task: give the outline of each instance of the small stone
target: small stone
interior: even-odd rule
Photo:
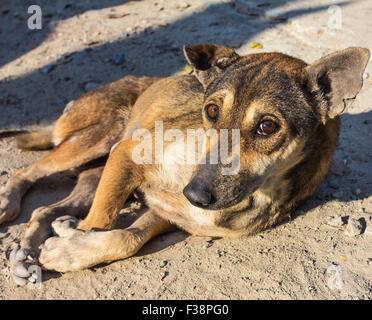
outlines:
[[[161,268],[165,267],[168,263],[168,261],[167,260],[163,260],[160,264],[160,268]]]
[[[85,90],[86,91],[92,90],[99,87],[101,85],[95,82],[88,82],[88,84],[87,82],[84,88]]]
[[[353,190],[353,193],[357,196],[361,194],[361,189],[357,188],[358,189]]]
[[[169,274],[170,273],[166,271],[162,273],[161,277],[161,281],[163,281]]]
[[[343,176],[349,174],[351,171],[351,169],[342,161],[338,159],[333,159],[332,162],[330,170],[334,175],[339,176]]]
[[[125,58],[124,54],[119,54],[115,56],[112,61],[114,63],[112,64],[119,65],[120,65],[124,63],[125,59]]]
[[[344,196],[344,192],[341,190],[337,191],[332,193],[332,197],[336,198],[338,199],[343,197]]]
[[[363,230],[363,225],[361,219],[358,219],[353,218],[349,219],[347,227],[345,231],[345,234],[351,237],[353,237],[361,234]]]
[[[331,179],[329,180],[328,181],[328,185],[330,188],[338,190],[339,188],[339,183],[336,181],[332,179]]]
[[[41,68],[40,71],[41,73],[46,74],[50,72],[54,69],[54,66],[50,64],[48,65],[47,65]]]
[[[341,216],[339,215],[335,216],[332,216],[328,217],[326,223],[331,226],[335,227],[339,227],[343,225],[344,223]]]
[[[213,245],[209,242],[204,242],[202,246],[204,247],[202,248],[206,248],[205,249],[210,247]]]

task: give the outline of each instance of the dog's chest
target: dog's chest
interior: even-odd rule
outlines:
[[[176,224],[180,227],[191,233],[202,233],[202,229],[206,228],[211,229],[215,224],[217,211],[209,211],[193,206],[186,198],[183,194],[184,187],[188,184],[191,179],[194,168],[193,165],[166,164],[156,166],[147,176],[146,183],[142,189],[148,206],[165,219],[169,220]]]

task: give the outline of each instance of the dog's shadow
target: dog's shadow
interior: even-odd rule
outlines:
[[[308,211],[321,206],[331,201],[336,201],[344,203],[349,203],[355,201],[362,201],[368,198],[372,195],[372,109],[371,111],[355,114],[346,113],[341,116],[341,129],[339,141],[328,174],[317,190],[294,214],[294,218],[306,214]],[[366,208],[362,206],[362,211],[372,213],[371,209]]]

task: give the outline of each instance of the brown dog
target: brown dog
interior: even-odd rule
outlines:
[[[187,60],[194,68],[195,76],[175,76],[163,79],[127,77],[88,93],[69,105],[52,130],[19,136],[19,146],[26,148],[42,148],[53,144],[54,148],[49,155],[27,168],[16,172],[0,197],[0,222],[15,219],[19,211],[21,198],[32,183],[44,176],[82,166],[111,152],[104,169],[97,165],[83,171],[72,194],[60,203],[36,210],[33,214],[20,248],[16,262],[20,264],[39,254],[38,248],[51,234],[51,221],[64,214],[80,217],[89,210],[89,214],[74,227],[77,222],[70,217],[62,217],[53,222],[54,231],[60,236],[47,239],[40,252],[39,261],[43,268],[64,272],[84,269],[98,264],[132,256],[153,236],[179,227],[192,234],[225,237],[249,235],[282,221],[305,199],[313,193],[326,174],[337,142],[340,124],[339,116],[356,96],[362,86],[362,76],[369,58],[369,50],[360,48],[351,48],[331,54],[309,65],[301,60],[279,53],[265,53],[239,56],[234,50],[216,45],[194,45],[185,47],[184,52]],[[141,191],[149,208],[130,228],[123,230],[111,230],[125,201],[135,191]],[[197,134],[200,129],[209,130],[200,153],[195,150],[195,139],[185,145],[185,138]],[[223,129],[228,129],[224,141],[232,142],[237,139],[238,143],[226,152],[231,162],[222,161]],[[217,150],[221,153],[216,161],[211,161]],[[188,161],[196,155],[203,156],[196,161]]]

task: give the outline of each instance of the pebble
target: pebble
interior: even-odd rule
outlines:
[[[87,91],[88,91],[99,87],[100,85],[100,84],[93,82],[89,82],[87,83],[86,84],[84,88],[86,92]]]
[[[161,277],[161,281],[163,281],[169,274],[170,273],[166,271],[162,273]]]
[[[337,198],[338,199],[343,197],[344,196],[344,192],[341,190],[335,192],[333,192],[332,195],[333,198]]]
[[[363,230],[363,225],[361,219],[350,218],[348,222],[347,229],[346,227],[345,234],[351,237],[353,237],[361,234]]]
[[[330,170],[334,175],[339,176],[343,176],[349,174],[351,171],[351,169],[342,161],[338,159],[333,159],[332,164]]]
[[[206,248],[205,249],[210,247],[213,245],[209,242],[204,242],[202,246],[204,247],[202,248]]]
[[[41,68],[40,71],[41,73],[46,74],[50,72],[54,69],[54,66],[50,64],[48,65],[47,65]]]
[[[330,188],[338,190],[339,188],[339,183],[335,180],[330,179],[329,181],[328,179],[328,185]]]
[[[331,226],[335,227],[339,227],[343,225],[344,223],[341,216],[339,215],[335,216],[332,216],[328,217],[326,223]]]
[[[168,261],[167,260],[163,260],[160,264],[160,268],[161,268],[165,267],[168,263]]]
[[[115,56],[112,61],[114,63],[112,64],[119,65],[120,65],[124,63],[125,59],[125,58],[124,54],[119,54]]]

